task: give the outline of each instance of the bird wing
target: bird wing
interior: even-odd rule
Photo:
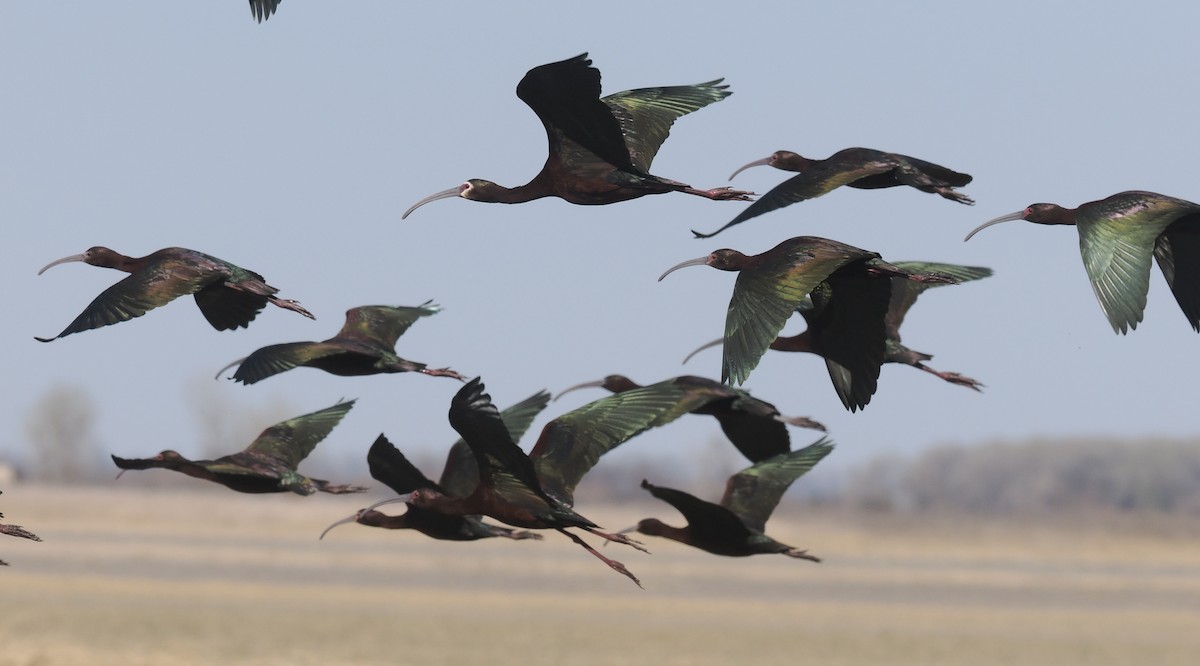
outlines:
[[[748,528],[761,533],[765,531],[765,523],[790,485],[798,478],[807,472],[834,449],[834,444],[825,437],[816,442],[796,451],[783,454],[755,464],[730,477],[720,504],[736,514]]]
[[[573,58],[536,67],[528,71],[517,86],[516,93],[540,118],[547,131],[550,154],[558,153],[560,145],[556,131],[582,146],[613,166],[630,171],[635,171],[620,125],[607,104],[600,99],[600,74],[584,53]]]
[[[463,439],[459,439],[451,447],[440,480],[444,494],[457,497],[465,497],[470,495],[478,484],[479,476],[478,468],[470,448]],[[500,415],[511,439],[514,443],[520,440],[532,422],[549,402],[550,394],[543,390],[501,411]]]
[[[267,19],[275,13],[279,4],[281,4],[282,0],[249,0],[252,12],[252,16],[260,23]]]
[[[891,297],[886,318],[887,336],[897,342],[901,340],[899,331],[907,312],[915,302],[919,295],[929,288],[940,286],[945,283],[927,282],[919,282],[898,277],[892,278]],[[908,261],[906,262],[895,262],[895,266],[914,273],[925,273],[936,272],[955,278],[962,282],[990,277],[993,273],[991,268],[932,262]]]
[[[274,375],[306,364],[316,359],[347,352],[344,346],[327,341],[322,342],[294,342],[266,346],[254,351],[241,362],[233,377],[234,380],[249,385]]]
[[[217,330],[233,330],[247,327],[263,309],[269,300],[266,295],[226,287],[223,282],[214,282],[207,285],[193,294],[196,303],[206,320]]]
[[[812,292],[813,311],[806,319],[816,346],[824,358],[835,389],[846,408],[854,412],[868,403],[876,390],[878,377],[886,352],[886,332],[885,321],[892,287],[889,279],[869,276],[856,270],[837,271]]]
[[[332,430],[352,407],[355,401],[348,400],[318,411],[293,418],[274,425],[265,430],[246,448],[244,452],[268,455],[285,463],[294,470],[298,465]]]
[[[731,539],[744,539],[750,537],[752,533],[738,516],[726,507],[703,500],[682,491],[653,485],[644,480],[641,485],[655,497],[670,504],[682,514],[693,531],[708,533]]]
[[[742,384],[782,329],[790,316],[816,286],[838,268],[855,259],[879,256],[874,253],[823,238],[802,236],[785,241],[760,257],[764,259],[758,266],[740,271],[728,308],[723,349],[722,380],[735,384]]]
[[[223,280],[223,276],[215,275],[206,267],[197,266],[181,257],[167,255],[157,259],[152,263],[120,280],[99,294],[57,337],[118,323],[141,316],[150,310],[164,305],[181,296],[196,293],[212,282]]]
[[[910,165],[925,175],[935,180],[943,182],[952,187],[962,187],[967,185],[974,179],[971,175],[958,172],[937,164],[905,155],[900,157]]]
[[[344,325],[339,332],[332,340],[345,339],[355,340],[393,351],[399,337],[420,318],[435,314],[442,309],[428,301],[418,306],[388,306],[376,305],[355,307],[347,311]]]
[[[711,237],[732,226],[791,204],[821,196],[837,188],[869,176],[887,172],[896,166],[896,161],[877,151],[871,151],[879,156],[873,159],[843,157],[841,152],[815,164],[804,171],[784,181],[761,196],[729,222],[712,233],[696,235],[700,237]]]
[[[1084,265],[1101,306],[1115,332],[1125,333],[1142,320],[1148,289],[1151,258],[1158,237],[1173,222],[1183,216],[1200,212],[1200,205],[1150,192],[1120,192],[1103,200],[1084,204],[1077,209],[1075,215]]]
[[[790,450],[790,437],[786,424],[775,417],[779,415],[778,410],[771,404],[739,391],[740,395],[733,400],[729,409],[714,414],[726,436],[743,455],[750,460],[756,462]]]
[[[1155,241],[1154,255],[1178,303],[1193,329],[1200,331],[1200,215],[1195,214],[1182,217],[1170,225]]]
[[[598,461],[602,455],[649,428],[662,425],[687,412],[678,408],[686,398],[684,390],[668,382],[655,384],[606,396],[556,418],[546,425],[530,453],[544,490],[568,505],[573,504],[573,490],[580,480]]]
[[[370,473],[373,478],[383,483],[397,493],[403,495],[419,488],[432,488],[444,494],[443,489],[429,479],[406,458],[382,433],[370,447],[367,458]]]
[[[603,98],[620,125],[629,154],[634,164],[644,172],[648,171],[653,160],[668,134],[675,119],[730,96],[727,85],[719,85],[723,79],[712,81],[693,85],[645,88],[623,91]]]

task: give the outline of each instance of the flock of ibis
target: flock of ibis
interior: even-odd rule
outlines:
[[[436,539],[467,541],[488,538],[541,540],[538,530],[556,530],[640,586],[638,578],[621,562],[598,551],[584,535],[646,551],[634,534],[667,538],[716,554],[734,556],[773,553],[815,562],[820,558],[767,536],[766,523],[786,489],[835,448],[825,436],[793,451],[787,426],[826,430],[809,417],[790,417],[741,388],[769,350],[809,352],[823,357],[836,392],[849,411],[863,410],[875,393],[882,363],[904,363],[976,392],[984,385],[959,373],[938,371],[924,364],[933,357],[902,345],[899,329],[917,297],[926,289],[989,277],[989,268],[917,261],[886,262],[879,253],[825,238],[797,235],[756,256],[726,248],[671,266],[659,279],[685,267],[703,265],[736,273],[722,337],[695,350],[722,346],[720,380],[685,375],[643,385],[619,374],[565,389],[604,388],[609,394],[549,421],[527,453],[517,443],[551,399],[545,390],[500,411],[479,379],[402,358],[394,350],[400,336],[418,320],[440,311],[431,301],[415,306],[365,305],[349,309],[338,335],[321,342],[284,342],[259,349],[221,369],[237,368],[230,379],[248,385],[302,365],[341,376],[412,372],[465,382],[449,403],[448,420],[462,438],[451,446],[439,482],[432,481],[381,433],[367,451],[369,474],[396,494],[325,528],[347,523],[417,531]],[[520,203],[554,195],[574,204],[605,205],[652,194],[680,192],[716,200],[753,202],[708,237],[759,216],[846,186],[868,190],[906,185],[966,205],[976,203],[956,189],[971,183],[971,176],[911,156],[853,147],[818,161],[783,150],[736,170],[764,164],[797,173],[755,201],[753,193],[725,187],[702,189],[649,173],[652,161],[676,120],[730,95],[720,79],[700,84],[636,89],[601,97],[600,74],[585,54],[530,69],[515,90],[545,124],[549,150],[543,169],[524,185],[509,188],[478,178],[418,200],[401,217],[434,200],[457,197],[479,202]],[[1151,192],[1125,192],[1072,209],[1040,203],[980,225],[965,238],[1001,221],[1021,219],[1040,224],[1074,224],[1079,232],[1084,266],[1113,330],[1125,333],[1142,320],[1153,254],[1191,326],[1200,332],[1200,205]],[[714,416],[732,445],[752,463],[731,476],[718,504],[642,479],[641,488],[677,509],[686,522],[680,528],[649,517],[624,530],[608,531],[575,509],[575,487],[603,455],[650,428],[664,427],[686,413]],[[80,261],[130,274],[98,295],[61,333],[42,342],[136,318],[189,293],[214,329],[247,327],[268,303],[313,318],[298,302],[277,297],[278,290],[256,272],[194,250],[167,247],[137,259],[97,246],[46,265]],[[246,493],[356,493],[366,488],[307,477],[297,467],[353,408],[350,400],[270,426],[244,450],[211,460],[189,460],[171,449],[140,460],[111,456],[120,470],[165,468]],[[254,17],[261,22],[275,11],[279,3],[250,0]],[[787,338],[779,334],[797,312],[806,322],[805,331]],[[38,539],[18,526],[0,525],[5,534]],[[398,502],[407,506],[399,516],[380,510]]]

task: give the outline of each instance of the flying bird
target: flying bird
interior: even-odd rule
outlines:
[[[470,449],[462,439],[451,446],[439,483],[435,483],[426,477],[381,433],[370,449],[367,458],[371,476],[401,495],[420,488],[429,488],[450,497],[465,497],[471,494],[479,483],[478,469]],[[389,529],[414,529],[434,539],[464,541],[495,537],[518,539],[542,539],[542,535],[526,530],[517,530],[486,523],[478,515],[449,515],[409,505],[405,514],[391,516],[376,510],[364,509],[349,517],[332,524],[322,533],[321,538],[337,525],[352,522]],[[549,401],[549,394],[542,391],[502,411],[501,417],[513,441],[517,441]]]
[[[871,395],[885,351],[884,317],[890,297],[892,276],[921,282],[956,283],[955,278],[935,273],[912,273],[881,260],[879,254],[821,237],[801,236],[786,240],[759,255],[747,255],[732,249],[718,249],[705,257],[684,261],[661,274],[660,281],[672,272],[686,266],[703,265],[739,273],[728,308],[723,342],[722,381],[742,385],[798,306],[811,296],[818,317],[827,323],[821,328],[840,332],[823,340],[812,339],[811,344],[821,344],[821,355],[847,368],[857,368],[871,377],[869,394],[855,396],[854,402],[862,406]]]
[[[797,451],[785,453],[757,463],[730,477],[720,504],[714,504],[678,490],[653,485],[644,479],[641,485],[655,497],[672,505],[683,515],[687,522],[685,527],[671,527],[654,518],[642,519],[631,531],[668,538],[717,555],[740,557],[761,554],[779,554],[815,562],[821,560],[805,551],[779,542],[765,534],[765,524],[790,485],[832,451],[834,446],[828,439],[823,439]]]
[[[730,180],[743,170],[760,165],[769,165],[779,169],[800,173],[770,190],[729,222],[714,232],[706,234],[692,231],[697,238],[709,238],[734,225],[794,203],[818,197],[842,186],[864,189],[879,189],[906,185],[924,192],[935,193],[945,198],[964,204],[973,205],[973,199],[953,189],[970,184],[972,177],[929,162],[903,155],[865,148],[846,148],[823,160],[808,159],[790,151],[778,151],[766,158],[754,161],[739,168],[730,176]]]
[[[650,194],[682,192],[718,200],[749,200],[751,193],[724,187],[704,190],[648,173],[651,164],[676,119],[731,95],[721,79],[693,85],[632,89],[601,98],[600,74],[585,54],[531,69],[517,86],[517,94],[540,118],[547,132],[550,153],[541,171],[529,183],[511,189],[483,179],[471,179],[459,186],[430,195],[414,204],[403,214],[402,220],[420,206],[435,200],[457,196],[474,201],[498,203],[520,203],[553,196],[575,204],[596,205],[625,201]]]
[[[0,523],[0,534],[2,534],[29,539],[33,541],[43,541],[40,537],[18,525],[6,524]],[[0,566],[9,566],[6,561],[0,560]],[[0,512],[0,519],[3,519],[4,514]]]
[[[860,351],[839,342],[845,341],[855,328],[861,331],[864,324],[874,328],[879,319],[878,305],[883,302],[881,295],[874,298],[856,299],[861,306],[856,317],[822,317],[811,299],[804,300],[796,307],[807,323],[807,330],[794,336],[778,337],[769,345],[773,350],[810,352],[822,355],[820,350],[831,350],[832,358],[827,357],[827,366],[836,391],[845,406],[852,411],[865,406],[875,391],[878,373],[872,362],[865,362]],[[978,381],[958,373],[938,371],[925,364],[932,355],[910,349],[902,344],[899,330],[908,311],[921,293],[939,283],[917,282],[895,276],[891,281],[891,291],[882,318],[885,340],[884,354],[881,363],[903,363],[932,374],[948,382],[978,391],[983,387]],[[934,273],[951,277],[963,282],[983,278],[993,274],[990,268],[941,263],[906,261],[893,264],[898,268],[915,273]],[[721,344],[724,338],[719,338],[696,349],[684,359],[684,364],[698,352]],[[865,308],[871,308],[872,317],[866,316]]]
[[[1200,205],[1181,199],[1146,191],[1126,191],[1070,209],[1047,203],[1032,204],[1023,210],[995,218],[973,229],[963,240],[968,240],[982,229],[1002,222],[1021,219],[1043,225],[1076,225],[1084,266],[1098,301],[1114,332],[1125,334],[1142,321],[1148,293],[1151,257],[1155,258],[1183,313],[1194,330],[1200,333]]]
[[[271,345],[258,349],[246,357],[233,361],[218,371],[216,378],[232,366],[241,364],[231,379],[249,385],[276,374],[301,366],[313,367],[340,376],[355,376],[385,373],[418,372],[426,375],[451,377],[463,381],[463,377],[449,368],[431,369],[424,364],[399,357],[395,352],[396,341],[417,319],[440,312],[441,308],[428,302],[414,307],[376,305],[355,307],[347,311],[344,325],[336,336],[320,342],[296,342]]]
[[[78,317],[54,338],[35,338],[43,343],[75,333],[122,322],[142,315],[179,297],[192,294],[205,319],[217,330],[231,330],[248,325],[268,303],[296,312],[314,320],[314,316],[294,301],[276,298],[277,289],[267,284],[260,274],[197,251],[175,247],[165,248],[139,258],[128,257],[103,246],[95,246],[80,254],[68,256],[49,263],[39,271],[38,275],[59,264],[79,261],[95,266],[116,269],[130,274],[98,295]]]
[[[310,478],[297,472],[297,467],[342,419],[354,404],[353,400],[284,421],[265,429],[245,450],[213,460],[189,460],[173,450],[164,450],[154,457],[145,459],[127,459],[112,455],[116,465],[123,470],[161,468],[172,470],[200,479],[216,482],[238,492],[251,493],[293,492],[302,495],[309,495],[319,491],[334,494],[361,492],[367,488],[350,485],[335,485],[323,480]]]
[[[754,463],[792,450],[786,424],[825,431],[825,426],[807,417],[785,417],[771,404],[753,397],[745,390],[737,389],[710,379],[694,376],[679,376],[644,387],[623,375],[612,374],[599,381],[582,383],[563,390],[555,399],[577,389],[597,387],[616,393],[635,389],[658,387],[672,391],[682,389],[682,402],[676,411],[715,416],[726,436],[743,455]],[[667,415],[673,419],[679,415],[673,412]]]
[[[601,456],[646,429],[664,424],[663,416],[678,406],[681,397],[671,391],[637,389],[607,396],[548,422],[528,456],[516,444],[478,377],[467,383],[453,398],[449,413],[450,422],[472,451],[480,476],[479,484],[465,497],[451,497],[426,486],[368,508],[401,501],[413,506],[451,515],[486,515],[516,527],[557,530],[640,587],[640,581],[621,563],[601,554],[568,528],[577,528],[609,540],[644,549],[626,536],[602,532],[597,524],[573,510],[573,489]]]

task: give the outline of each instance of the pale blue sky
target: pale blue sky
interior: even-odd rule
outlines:
[[[220,397],[254,406],[285,400],[298,415],[352,397],[360,402],[318,454],[360,461],[381,430],[404,450],[441,450],[456,438],[444,415],[458,382],[415,375],[342,378],[302,368],[249,387],[209,379],[218,368],[266,344],[332,336],[349,306],[377,303],[413,305],[432,298],[446,310],[415,325],[398,344],[401,356],[481,376],[500,405],[619,371],[645,383],[684,373],[719,376],[718,351],[679,365],[686,352],[720,334],[735,275],[694,267],[654,282],[666,267],[724,246],[756,254],[796,234],[828,236],[900,260],[934,260],[991,266],[995,278],[925,294],[905,322],[905,344],[936,356],[931,366],[976,377],[988,386],[980,395],[898,364],[884,367],[875,399],[861,414],[844,411],[817,356],[769,353],[746,386],[785,412],[822,420],[840,447],[829,463],[938,444],[1061,435],[1194,436],[1200,429],[1192,407],[1198,343],[1155,268],[1145,322],[1129,336],[1113,335],[1086,281],[1074,230],[1011,222],[962,243],[964,233],[987,219],[1045,200],[1071,206],[1133,188],[1200,201],[1197,178],[1195,3],[1058,3],[774,3],[762,9],[725,3],[613,3],[589,12],[555,3],[498,4],[286,1],[270,21],[255,25],[244,0],[167,4],[144,1],[0,4],[0,155],[0,205],[7,241],[3,370],[12,389],[0,413],[0,456],[23,449],[25,413],[52,385],[73,384],[92,392],[101,414],[98,427],[105,451],[133,457],[169,447],[198,454],[190,386],[207,379]],[[850,145],[902,152],[972,174],[972,208],[911,190],[839,191],[745,223],[711,240],[693,240],[688,229],[716,229],[745,205],[670,194],[602,207],[580,207],[553,198],[511,207],[452,200],[432,203],[401,223],[399,214],[419,198],[475,176],[518,186],[538,172],[546,153],[543,127],[513,91],[527,69],[587,51],[601,71],[605,92],[727,78],[734,96],[678,121],[651,171],[701,187],[720,186],[736,167],[782,148],[821,158]],[[41,345],[32,338],[56,334],[121,273],[75,263],[35,276],[46,262],[100,244],[134,256],[172,245],[195,248],[252,269],[317,315],[316,322],[270,307],[245,331],[217,333],[186,298],[137,320]],[[624,455],[681,455],[720,433],[710,419],[689,419],[630,443]],[[787,176],[764,166],[741,174],[733,185],[764,192]],[[596,397],[598,390],[555,402],[538,423]],[[793,430],[796,446],[816,437]]]

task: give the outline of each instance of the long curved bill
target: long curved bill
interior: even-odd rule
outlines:
[[[39,270],[37,274],[40,275],[50,268],[59,264],[84,261],[84,254],[75,254],[54,261],[48,264]]]
[[[339,520],[331,524],[323,531],[319,537],[319,540],[323,540],[325,535],[334,528],[340,525],[356,522],[359,516],[363,512],[356,512],[355,514]]]
[[[969,241],[976,233],[985,228],[1003,222],[1024,219],[1024,210],[1001,216],[985,222],[968,233],[964,239],[964,242]]]
[[[751,162],[739,168],[732,173],[728,180],[732,181],[739,173],[749,168],[769,164],[772,158],[768,157]]]
[[[603,386],[604,382],[603,380],[594,381],[581,383],[567,388],[556,395],[552,400],[555,401],[564,395],[577,389],[590,388],[595,388]]]
[[[669,274],[677,270],[685,267],[703,265],[707,265],[709,257],[707,254],[706,256],[685,261],[670,268],[661,275],[657,281],[661,281]]]
[[[416,209],[432,201],[459,196],[463,188],[461,185],[432,194],[418,201],[403,213],[402,220],[408,217]]]
[[[235,366],[240,364],[245,361],[247,357],[243,357],[228,364],[219,370],[214,377],[214,380],[219,379],[222,374],[227,370]]]
[[[718,338],[697,348],[687,355],[682,362],[682,364],[686,364],[691,358],[699,352],[719,345],[723,343],[724,338]]]
[[[408,493],[389,499],[383,500],[369,506],[361,511],[365,513],[365,512],[374,510],[381,506],[396,503],[407,503],[411,498],[412,493]]]

